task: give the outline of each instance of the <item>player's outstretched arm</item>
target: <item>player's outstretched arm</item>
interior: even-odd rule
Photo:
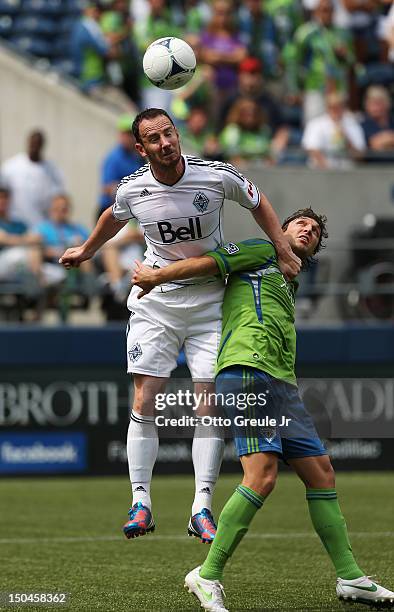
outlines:
[[[197,276],[214,275],[218,273],[218,266],[213,257],[205,256],[195,257],[180,260],[163,268],[155,269],[145,265],[136,260],[136,267],[133,274],[132,283],[138,285],[142,290],[137,296],[138,300],[148,293],[156,286],[165,283]]]
[[[269,237],[274,244],[278,257],[278,263],[281,271],[286,279],[290,280],[296,277],[300,271],[302,263],[300,259],[292,250],[288,241],[285,237],[277,216],[267,197],[260,193],[260,204],[252,213],[256,221],[259,225]]]
[[[78,267],[84,261],[90,259],[103,244],[118,233],[123,226],[128,222],[126,221],[119,221],[113,216],[111,208],[107,208],[103,213],[98,220],[96,226],[87,240],[80,247],[73,247],[66,250],[59,260],[60,264],[64,265],[67,269],[73,267]]]

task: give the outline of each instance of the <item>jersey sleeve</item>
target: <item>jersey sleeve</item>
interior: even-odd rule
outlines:
[[[253,210],[257,208],[260,202],[260,194],[258,188],[250,181],[240,174],[236,168],[230,164],[224,163],[218,163],[216,167],[221,176],[224,189],[224,194],[227,199],[237,202],[242,206],[251,210]]]
[[[211,251],[205,254],[214,258],[219,268],[219,273],[222,278],[233,273],[246,270],[257,270],[266,268],[277,263],[277,258],[275,248],[271,242],[261,239],[252,239],[237,243],[230,242],[214,251]]]
[[[112,207],[112,213],[115,218],[120,221],[124,221],[129,220],[135,218],[131,210],[130,202],[123,192],[122,186],[118,188],[116,195],[115,202]]]

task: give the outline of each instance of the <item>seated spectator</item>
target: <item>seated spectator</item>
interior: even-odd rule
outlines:
[[[119,118],[117,125],[118,131],[118,144],[108,153],[103,162],[101,172],[101,189],[99,201],[98,216],[107,208],[113,204],[115,197],[117,187],[122,178],[133,173],[143,164],[143,160],[135,150],[135,139],[131,131],[133,117],[129,115],[124,115]]]
[[[230,0],[214,0],[212,4],[212,17],[206,29],[202,33],[199,40],[199,53],[200,61],[213,67],[215,74],[215,82],[219,98],[223,101],[236,92],[238,81],[238,68],[240,63],[247,56],[247,50],[245,46],[241,41],[235,27],[234,16],[234,6]]]
[[[145,242],[144,237],[138,225],[135,221],[129,221],[127,225],[120,230],[117,235],[106,243],[101,252],[101,261],[105,275],[105,279],[109,286],[110,291],[116,302],[124,304],[130,291],[132,272],[134,268],[134,263],[136,259],[141,260],[145,246]]]
[[[1,168],[1,180],[11,192],[10,217],[23,221],[30,229],[46,217],[52,197],[57,194],[64,191],[64,182],[62,174],[54,163],[44,158],[43,153],[45,142],[45,137],[43,131],[35,130],[28,135],[26,152],[18,154],[4,162]]]
[[[292,41],[284,48],[283,55],[288,94],[288,101],[293,103],[302,102],[304,124],[325,111],[325,96],[335,91],[341,91],[347,94],[349,89],[350,70],[354,62],[354,56],[351,38],[347,30],[335,26],[333,22],[333,5],[331,0],[320,0],[313,11],[311,20],[301,25],[296,31]]]
[[[27,225],[22,221],[11,219],[9,214],[10,206],[10,193],[8,189],[4,187],[0,187],[0,281],[7,281],[14,280],[27,272],[35,276],[35,282],[39,284],[41,272],[41,262],[39,248],[39,241],[38,237],[28,230]]]
[[[320,116],[313,119],[306,125],[302,140],[302,145],[309,155],[309,163],[312,167],[322,169],[347,169],[353,167],[355,160],[361,159],[365,150],[365,138],[361,127],[352,114],[347,110],[345,96],[339,92],[327,95],[327,112]]]
[[[239,11],[239,30],[241,39],[247,48],[248,54],[260,59],[265,78],[276,78],[279,76],[278,55],[278,43],[277,34],[273,19],[266,11],[261,0],[245,0],[241,5]]]
[[[220,147],[214,132],[209,123],[209,116],[204,107],[196,107],[191,109],[185,125],[180,128],[180,132],[183,148],[188,152],[207,159],[217,159],[221,156]]]
[[[273,135],[273,146],[277,155],[280,155],[287,145],[289,137],[289,129],[284,123],[281,113],[279,101],[272,96],[265,90],[264,81],[262,74],[262,65],[260,59],[253,57],[247,57],[241,63],[239,67],[239,85],[238,92],[227,101],[223,106],[221,112],[221,116],[223,123],[229,112],[230,108],[234,105],[237,100],[244,97],[253,98],[264,113]]]
[[[226,126],[220,135],[220,143],[225,158],[240,166],[244,165],[247,160],[271,161],[271,130],[268,124],[264,113],[255,100],[248,98],[240,98],[230,110],[228,117]]]
[[[58,195],[53,198],[49,211],[47,220],[40,223],[34,229],[34,233],[40,237],[42,248],[42,255],[44,263],[43,268],[47,284],[52,284],[59,283],[66,279],[67,273],[62,265],[58,263],[60,257],[68,247],[80,245],[88,238],[89,234],[88,230],[80,224],[72,222],[70,218],[71,214],[71,204],[67,195]],[[92,261],[87,261],[82,263],[77,273],[85,287],[87,293],[91,292],[92,284]]]
[[[392,151],[392,159],[394,159],[394,117],[391,111],[391,103],[390,96],[385,88],[381,86],[372,86],[367,89],[365,100],[365,117],[361,124],[363,129],[367,145],[370,150],[375,152]]]
[[[133,112],[135,107],[130,98],[117,87],[111,86],[107,78],[105,66],[107,60],[118,59],[119,49],[106,38],[100,24],[102,11],[98,3],[91,2],[85,7],[82,18],[75,25],[71,35],[71,53],[74,64],[74,75],[79,81],[83,90],[88,94],[96,99],[114,106],[126,112]]]

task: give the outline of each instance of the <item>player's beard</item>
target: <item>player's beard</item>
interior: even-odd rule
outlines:
[[[175,168],[179,162],[181,158],[181,153],[179,147],[178,150],[175,150],[170,153],[167,159],[167,156],[163,156],[160,161],[164,168]]]
[[[159,154],[151,155],[148,154],[148,159],[153,168],[156,166],[166,171],[176,168],[181,158],[181,153],[179,145],[175,148],[174,148],[168,156],[160,155]]]
[[[291,237],[290,239],[289,237],[289,241],[292,251],[303,261],[304,261],[314,253],[310,253],[310,245],[305,245],[301,243],[296,242],[296,240]]]

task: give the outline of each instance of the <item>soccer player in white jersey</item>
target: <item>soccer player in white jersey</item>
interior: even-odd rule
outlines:
[[[296,277],[302,262],[292,251],[284,236],[278,219],[268,199],[232,166],[221,162],[209,162],[181,154],[178,132],[168,114],[161,109],[146,109],[135,118],[132,128],[136,141],[136,149],[149,163],[121,181],[113,207],[104,211],[91,235],[82,246],[68,249],[59,261],[68,268],[79,265],[91,257],[131,219],[136,219],[143,229],[147,247],[144,263],[150,266],[163,267],[174,261],[200,255],[223,244],[222,217],[224,199],[233,200],[251,211],[256,221],[275,244],[281,270],[288,279]],[[124,533],[129,538],[145,534],[155,528],[151,507],[150,484],[158,449],[158,436],[154,418],[154,398],[157,393],[162,393],[176,364],[179,350],[183,346],[196,393],[206,395],[214,391],[214,371],[221,330],[221,309],[224,287],[215,277],[201,277],[158,287],[143,300],[137,300],[138,287],[133,287],[127,302],[131,312],[127,338],[128,371],[134,375],[134,398],[127,438],[127,450],[133,499]],[[220,469],[224,444],[221,434],[213,426],[211,432],[201,425],[196,425],[192,451],[196,487],[188,533],[210,544],[217,529],[211,513],[212,494]],[[209,412],[210,406],[202,405],[196,413],[201,416]]]

